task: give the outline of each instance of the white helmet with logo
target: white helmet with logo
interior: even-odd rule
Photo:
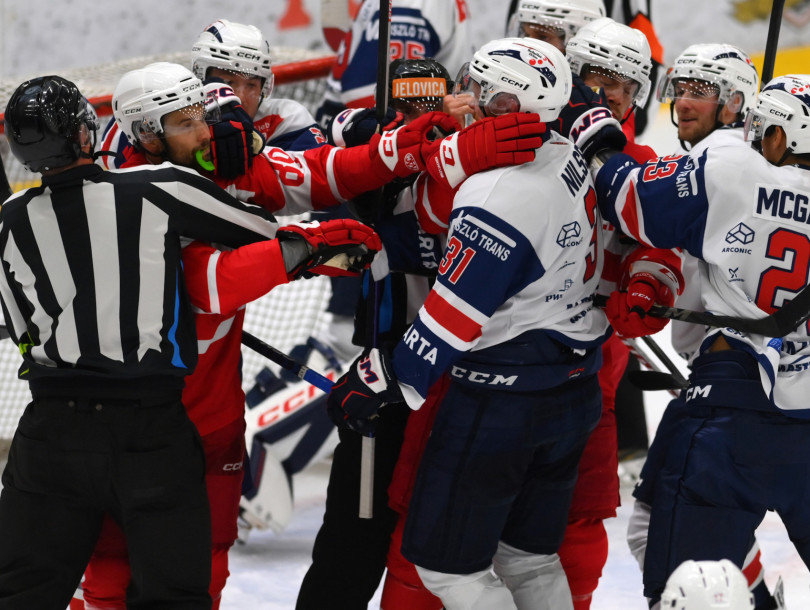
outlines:
[[[141,134],[149,132],[159,135],[163,132],[162,118],[171,112],[199,104],[203,108],[205,95],[201,81],[185,67],[178,64],[163,62],[157,62],[127,73],[119,81],[113,94],[112,105],[115,120],[119,127],[133,144],[140,141]]]
[[[672,610],[754,610],[754,600],[745,577],[737,566],[727,559],[717,561],[697,561],[689,560],[680,565],[670,576],[661,598],[661,609]]]
[[[631,79],[639,85],[632,99],[636,106],[644,106],[651,88],[650,75],[652,66],[650,46],[645,35],[640,31],[605,17],[591,22],[581,28],[567,44],[566,55],[573,72],[581,76],[585,68],[591,66],[601,67],[619,79]]]
[[[246,25],[220,19],[207,27],[199,36],[192,48],[192,71],[201,80],[205,80],[209,68],[217,68],[263,79],[262,94],[266,99],[271,95],[274,83],[274,76],[272,71],[269,45],[259,29],[251,25]]]
[[[679,55],[659,84],[657,95],[658,100],[665,103],[677,100],[676,86],[677,80],[702,81],[709,84],[713,92],[719,94],[718,103],[726,106],[734,113],[744,113],[754,105],[758,89],[758,74],[752,61],[746,53],[737,47],[729,44],[696,44],[690,46]],[[733,94],[738,92],[742,94],[742,98]]]
[[[477,104],[485,114],[491,116],[515,112],[539,112],[541,122],[548,122],[556,119],[562,109],[568,102],[572,88],[570,67],[562,53],[550,44],[529,38],[505,38],[487,43],[474,54],[473,60],[463,67],[456,85],[456,95],[471,94],[477,98]]]
[[[778,125],[785,131],[789,151],[795,154],[803,154],[810,153],[810,75],[804,75],[790,75],[778,77],[770,81],[758,95],[756,106],[750,110],[746,119],[745,130],[747,140],[757,141],[764,137],[769,127]]]
[[[556,28],[562,31],[564,45],[582,27],[592,21],[606,16],[606,10],[603,0],[523,0],[518,4],[517,17],[517,23],[527,23]]]

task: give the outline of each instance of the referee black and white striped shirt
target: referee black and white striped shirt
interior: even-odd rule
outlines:
[[[76,383],[89,385],[155,379],[182,387],[182,378],[193,371],[197,353],[194,318],[181,274],[181,240],[185,238],[237,247],[274,236],[277,226],[271,215],[261,208],[240,203],[209,180],[191,171],[167,163],[106,172],[90,163],[43,178],[43,185],[16,194],[0,208],[0,295],[5,319],[13,339],[20,346],[24,361],[19,377],[30,380],[31,390]]]

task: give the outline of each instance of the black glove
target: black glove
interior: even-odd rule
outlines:
[[[232,179],[245,174],[252,165],[253,157],[260,152],[264,145],[263,139],[254,129],[252,120],[231,88],[219,79],[214,78],[206,80],[206,106],[208,117],[215,116],[217,107],[220,115],[210,126],[212,156],[216,175],[226,179]]]
[[[622,130],[621,125],[612,115],[609,109],[601,107],[595,107],[580,115],[574,123],[569,136],[581,150],[585,158],[589,163],[598,152],[605,150],[622,151],[627,143],[627,139]]]
[[[330,418],[336,426],[349,428],[367,436],[373,435],[379,409],[385,405],[404,401],[393,373],[393,368],[388,352],[374,347],[367,353],[358,357],[350,367],[347,373],[338,379],[327,398],[327,411]]]
[[[368,143],[371,138],[377,131],[378,125],[375,108],[363,108],[361,109],[347,109],[341,112],[331,119],[326,130],[328,142],[333,145],[347,148]],[[383,131],[387,131],[401,125],[404,119],[403,115],[388,107],[383,122]]]

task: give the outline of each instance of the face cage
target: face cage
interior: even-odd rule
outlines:
[[[521,105],[519,98],[514,93],[504,92],[493,92],[493,88],[484,81],[480,83],[472,76],[469,70],[470,62],[466,62],[460,70],[453,89],[453,97],[460,97],[468,96],[472,98],[470,106],[479,108],[484,117],[497,116],[520,111]]]
[[[168,114],[160,117],[160,131],[152,129],[146,125],[142,125],[139,133],[151,132],[158,136],[163,138],[179,136],[193,131],[197,128],[197,124],[204,121],[207,125],[211,125],[221,120],[221,114],[218,104],[209,109],[208,106],[202,103],[197,103],[179,109],[172,112],[177,112],[191,119],[192,123],[184,125],[178,125],[164,126],[164,120]]]

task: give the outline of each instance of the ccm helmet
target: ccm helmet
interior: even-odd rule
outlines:
[[[780,126],[785,132],[789,151],[795,154],[810,154],[810,75],[789,75],[775,78],[768,83],[759,94],[754,108],[750,110],[746,118],[745,129],[746,139],[750,141],[761,141],[770,126]]]
[[[680,565],[670,576],[661,598],[661,610],[754,610],[754,600],[745,577],[737,566],[726,558],[719,561],[697,561],[689,560]]]
[[[397,59],[391,63],[389,81],[389,98],[391,107],[407,116],[411,114],[418,115],[437,110],[441,110],[444,96],[451,92],[452,83],[449,74],[443,65],[434,59]]]
[[[114,91],[112,101],[113,115],[119,127],[133,144],[140,142],[141,134],[148,133],[159,135],[163,133],[163,117],[171,112],[189,107],[199,108],[201,119],[204,115],[205,95],[201,81],[186,68],[178,64],[163,62],[157,62],[142,68],[128,72],[121,78]]]
[[[523,0],[518,4],[517,19],[519,29],[524,24],[531,24],[548,27],[558,30],[564,46],[581,27],[592,21],[606,16],[606,10],[603,0]],[[523,35],[519,31],[517,35]]]
[[[633,97],[633,103],[641,108],[646,102],[651,88],[650,75],[652,66],[650,46],[645,35],[640,31],[606,17],[587,23],[569,41],[566,48],[566,54],[573,73],[583,76],[585,70],[591,67],[601,68],[610,76],[619,80],[631,79],[637,83],[638,87]]]
[[[704,95],[710,97],[717,94],[719,105],[726,105],[729,110],[735,113],[743,114],[754,105],[758,89],[758,74],[750,57],[738,47],[727,44],[696,44],[690,46],[679,55],[660,82],[657,93],[658,100],[664,103],[673,103],[678,96],[676,85],[679,80],[698,81],[706,84]],[[742,96],[734,96],[738,91]]]
[[[266,98],[271,96],[274,84],[269,45],[259,29],[251,25],[245,25],[221,19],[211,24],[200,34],[191,51],[193,72],[200,80],[205,81],[209,68],[216,68],[231,71],[243,75],[260,77],[262,81],[262,96]]]
[[[78,136],[83,125],[93,134],[93,148],[99,124],[95,111],[73,82],[58,76],[52,75],[31,79],[18,86],[8,101],[4,116],[5,128],[11,152],[29,171],[40,172],[69,165],[84,155]]]
[[[473,95],[476,104],[485,116],[493,116],[514,112],[539,112],[541,122],[555,121],[564,106],[568,103],[571,91],[571,70],[563,54],[549,43],[529,38],[505,38],[487,43],[475,53],[472,60],[462,68],[455,86],[454,95]]]

